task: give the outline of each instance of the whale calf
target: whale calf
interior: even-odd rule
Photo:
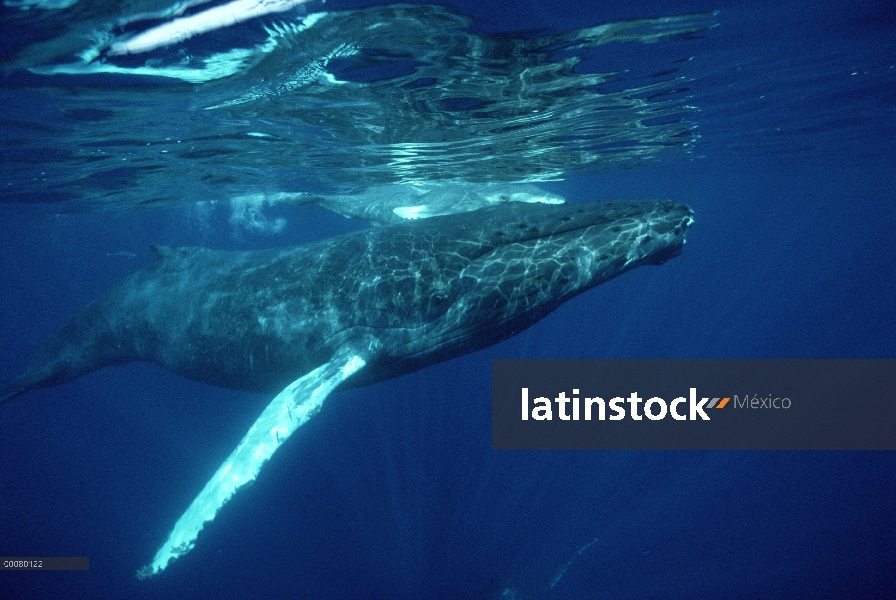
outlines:
[[[496,343],[525,329],[574,296],[640,265],[660,264],[680,253],[693,216],[689,207],[669,201],[579,204],[504,203],[472,211],[372,228],[302,246],[255,251],[225,251],[188,247],[157,247],[155,261],[88,305],[42,348],[20,376],[0,392],[0,403],[34,388],[61,384],[102,367],[138,360],[152,361],[188,378],[230,388],[277,395],[183,515],[151,563],[139,571],[140,578],[160,573],[170,562],[191,549],[201,528],[241,486],[251,481],[277,448],[315,413],[332,390],[386,380]]]

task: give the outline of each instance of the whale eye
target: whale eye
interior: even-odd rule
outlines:
[[[572,218],[568,216],[566,216],[561,219],[562,222],[567,222],[571,220],[572,220]]]

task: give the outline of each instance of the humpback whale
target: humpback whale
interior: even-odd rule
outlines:
[[[235,449],[181,517],[151,563],[138,572],[140,578],[160,573],[171,561],[191,550],[199,532],[241,485],[251,482],[278,446],[314,414],[331,391],[386,380],[496,343],[525,329],[574,296],[640,265],[661,264],[680,253],[693,213],[687,206],[669,201],[579,204],[504,203],[472,211],[372,228],[302,246],[255,251],[224,251],[190,247],[156,247],[156,260],[87,306],[46,343],[20,376],[0,392],[0,403],[37,387],[59,385],[102,367],[139,360],[156,362],[185,377],[229,388],[276,395]]]

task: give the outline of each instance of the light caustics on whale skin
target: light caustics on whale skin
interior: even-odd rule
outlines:
[[[187,553],[194,547],[197,536],[207,522],[212,521],[221,507],[244,485],[254,480],[262,467],[289,436],[316,414],[327,397],[339,384],[365,366],[366,362],[361,356],[343,352],[327,363],[295,381],[274,398],[252,426],[237,447],[224,462],[176,523],[167,540],[159,550],[151,563],[138,571],[138,578],[143,579],[160,573],[173,561]]]
[[[204,44],[223,32],[206,32],[201,43],[180,43],[135,56],[109,56],[110,46],[129,41],[116,24],[136,17],[75,25],[55,51],[50,40],[22,50],[14,66],[50,76],[72,75],[80,94],[58,98],[58,114],[76,114],[76,119],[63,119],[49,142],[29,136],[35,116],[13,106],[8,117],[12,127],[21,122],[23,144],[0,167],[0,177],[11,184],[0,190],[0,202],[39,202],[52,196],[57,209],[87,210],[181,203],[186,198],[226,198],[262,192],[325,190],[329,194],[352,193],[357,187],[416,182],[543,182],[617,166],[636,166],[677,148],[687,150],[697,138],[688,100],[687,61],[698,49],[688,45],[714,27],[714,16],[706,14],[628,21],[539,36],[489,33],[476,30],[474,21],[443,6],[391,5],[341,12],[319,12],[297,17],[288,12],[258,19],[258,27],[241,27],[236,43]],[[622,71],[600,70],[602,52],[612,53],[614,44],[649,44],[641,60]],[[156,80],[135,81],[139,94],[129,87],[93,85],[96,80],[77,76],[103,73],[110,78],[158,76]],[[52,145],[51,161],[35,173],[19,166]],[[77,114],[103,112],[86,126]],[[93,40],[84,42],[84,29],[97,31]]]

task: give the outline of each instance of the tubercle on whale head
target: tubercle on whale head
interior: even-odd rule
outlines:
[[[651,264],[659,265],[681,253],[688,228],[693,224],[693,212],[688,206],[669,201],[614,203],[584,205],[573,213],[560,214],[560,227],[549,221],[540,225],[541,232],[530,239],[524,239],[500,246],[473,263],[464,273],[479,283],[474,293],[482,295],[483,287],[495,286],[510,308],[514,296],[527,298],[526,303],[533,303],[533,294],[550,303],[561,303],[573,295],[580,293],[638,266]],[[532,224],[533,231],[540,226]]]
[[[693,210],[684,205],[675,205],[665,202],[661,202],[656,205],[656,212],[645,221],[644,225],[637,233],[636,242],[630,252],[630,258],[641,261],[637,264],[660,266],[671,259],[680,255],[686,240],[686,232],[694,224]]]
[[[662,264],[681,253],[687,230],[693,223],[692,210],[685,205],[667,201],[637,203],[590,205],[587,211],[593,211],[591,225],[583,215],[583,226],[556,234],[496,248],[492,254],[473,264],[464,274],[475,282],[469,294],[485,312],[470,317],[492,327],[503,322],[512,332],[519,332],[542,318],[569,299],[639,266]],[[501,266],[497,277],[495,265]]]

